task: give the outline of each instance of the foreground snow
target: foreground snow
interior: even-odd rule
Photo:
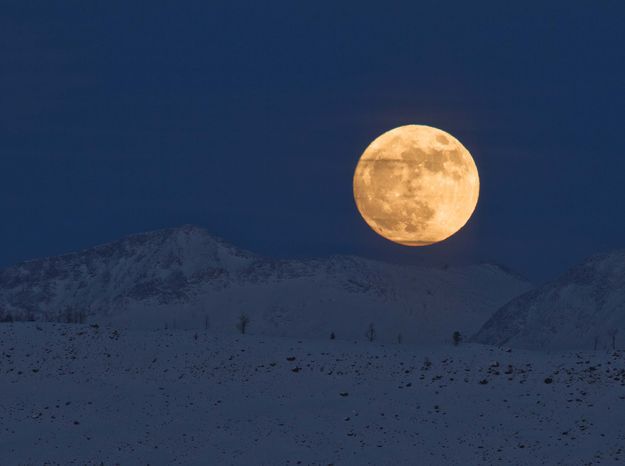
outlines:
[[[221,464],[376,464],[474,465],[479,464],[621,464],[625,459],[625,359],[622,353],[537,353],[472,345],[429,348],[342,341],[220,336],[189,331],[132,331],[74,325],[20,323],[0,325],[0,464]]]

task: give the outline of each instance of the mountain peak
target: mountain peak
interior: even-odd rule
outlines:
[[[447,342],[454,329],[469,335],[499,305],[527,289],[528,284],[498,269],[476,266],[445,269],[431,267],[387,264],[352,256],[299,260],[275,260],[261,257],[233,246],[192,224],[134,235],[79,252],[22,264],[0,271],[0,310],[17,315],[32,315],[39,319],[55,318],[68,310],[81,310],[89,321],[131,328],[162,328],[166,326],[193,328],[210,328],[226,333],[235,331],[235,322],[241,313],[246,313],[253,322],[251,331],[257,334],[325,338],[333,331],[341,338],[360,338],[368,322],[374,322],[381,340],[396,341],[400,332],[405,342]]]
[[[474,341],[489,344],[502,344],[532,349],[609,348],[612,344],[612,335],[615,330],[625,335],[625,250],[618,250],[610,253],[598,254],[590,257],[570,269],[560,277],[536,289],[517,297],[497,311],[474,336]]]

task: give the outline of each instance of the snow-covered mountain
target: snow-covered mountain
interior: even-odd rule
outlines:
[[[72,254],[28,262],[0,271],[0,311],[16,314],[31,313],[38,321],[70,311],[86,312],[87,321],[138,329],[171,328],[209,328],[213,331],[232,333],[241,312],[249,315],[249,333],[279,336],[327,338],[333,331],[337,338],[362,338],[369,323],[374,323],[378,340],[395,341],[400,333],[404,342],[425,343],[448,341],[454,330],[470,335],[501,305],[530,288],[526,281],[493,264],[442,268],[391,265],[355,257],[343,256],[310,260],[275,260],[238,249],[196,227],[186,226],[132,236],[115,242]]]
[[[622,347],[625,336],[625,250],[594,256],[574,267],[558,279],[514,299],[499,310],[489,319],[473,338],[476,342],[524,348],[539,349],[593,348],[604,349]]]

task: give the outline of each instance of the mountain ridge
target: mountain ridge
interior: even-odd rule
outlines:
[[[612,333],[625,335],[625,250],[621,249],[607,253],[594,254],[571,268],[559,277],[513,299],[496,312],[471,339],[476,342],[488,344],[513,346],[530,349],[552,349],[595,348],[608,349],[616,345]]]
[[[388,264],[355,256],[336,256],[308,259],[274,259],[241,249],[192,224],[134,235],[72,253],[25,262],[0,270],[0,309],[17,314],[26,312],[41,320],[62,314],[68,309],[79,309],[85,312],[88,321],[134,328],[160,328],[167,326],[186,328],[210,327],[220,332],[233,332],[240,312],[248,314],[252,321],[250,331],[264,334],[288,336],[325,337],[334,331],[340,338],[361,338],[366,325],[371,321],[379,326],[379,338],[386,341],[402,338],[408,341],[441,340],[457,328],[465,333],[475,329],[500,305],[529,288],[529,284],[505,272],[497,265],[456,266],[447,268]]]

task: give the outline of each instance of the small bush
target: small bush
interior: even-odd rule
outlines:
[[[244,313],[241,313],[237,322],[236,327],[239,331],[241,334],[245,334],[250,321],[249,317]]]

